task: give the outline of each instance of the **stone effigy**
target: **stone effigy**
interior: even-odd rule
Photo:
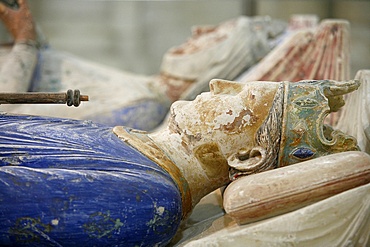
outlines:
[[[369,152],[367,148],[370,142],[366,130],[368,126],[368,108],[366,103],[369,97],[369,74],[367,70],[357,72],[356,79],[362,83],[359,89],[346,96],[346,102],[338,126],[359,139],[358,144],[362,152],[346,152],[307,161],[294,165],[252,175],[239,177],[227,186],[223,196],[218,193],[213,193],[207,196],[194,211],[191,217],[192,221],[183,227],[182,231],[173,242],[175,246],[207,246],[211,245],[224,246],[243,246],[247,245],[256,246],[264,246],[268,245],[279,246],[343,246],[350,243],[354,246],[367,246],[370,240],[368,233],[370,229],[369,217],[370,213],[369,187]],[[205,207],[210,213],[204,212]],[[182,233],[186,237],[180,237]],[[199,214],[206,214],[206,217]]]
[[[323,117],[336,107],[342,96],[358,88],[359,81],[339,82],[325,80],[293,83],[259,82],[240,83],[215,79],[210,82],[210,92],[201,94],[193,102],[178,101],[172,105],[168,127],[150,134],[124,127],[108,127],[86,121],[34,116],[5,114],[0,115],[0,200],[0,241],[2,245],[104,246],[108,245],[143,246],[165,246],[173,238],[181,222],[188,216],[192,209],[205,195],[229,183],[230,179],[293,164],[303,160],[308,160],[334,153],[358,149],[355,138],[323,126]],[[284,151],[294,133],[308,138],[297,138],[294,150]],[[297,107],[290,111],[290,102]],[[291,120],[296,120],[297,125],[291,124]],[[234,167],[229,174],[229,166]]]
[[[208,87],[208,82],[214,78],[233,79],[244,70],[257,62],[271,49],[268,41],[271,35],[273,26],[275,35],[281,33],[285,26],[273,25],[272,19],[259,17],[254,18],[242,17],[227,21],[215,26],[197,27],[193,29],[192,35],[187,42],[177,47],[172,48],[164,55],[159,75],[149,76],[137,75],[100,65],[50,48],[41,42],[38,49],[35,45],[35,32],[26,2],[23,0],[18,11],[3,7],[0,15],[8,27],[20,32],[22,28],[17,26],[27,25],[33,27],[27,38],[17,39],[17,33],[12,32],[16,42],[12,49],[6,48],[0,49],[0,65],[1,69],[0,78],[1,91],[20,92],[29,90],[36,91],[59,92],[77,88],[91,97],[90,103],[79,109],[68,109],[57,106],[42,105],[29,107],[25,105],[0,106],[2,111],[25,114],[42,115],[80,119],[86,119],[112,126],[117,125],[124,125],[138,129],[149,130],[158,126],[167,114],[171,103],[178,99],[191,99]]]
[[[257,91],[244,92],[236,83],[214,80],[211,84],[212,93],[200,96],[193,105],[199,105],[195,109],[182,103],[175,103],[168,129],[149,134],[121,127],[110,128],[89,122],[28,116],[2,114],[1,160],[2,192],[0,196],[8,202],[0,205],[7,217],[1,228],[9,230],[1,238],[2,244],[78,245],[135,244],[150,245],[154,243],[165,245],[174,235],[180,223],[203,196],[212,190],[228,183],[227,168],[231,166],[230,178],[235,181],[227,187],[224,206],[233,217],[234,223],[228,215],[214,222],[215,234],[205,230],[201,240],[191,242],[186,246],[242,244],[272,244],[280,246],[287,243],[302,246],[340,245],[351,242],[361,246],[368,244],[369,187],[368,182],[369,157],[363,153],[353,152],[313,159],[327,154],[357,149],[355,139],[321,125],[327,113],[341,108],[342,102],[338,96],[359,87],[357,82],[339,83],[328,81],[317,82],[279,83],[278,87],[266,82]],[[317,190],[323,194],[290,204],[285,202],[283,211],[273,213],[285,215],[239,227],[235,222],[245,220],[243,212],[225,205],[236,205],[229,194],[245,195],[251,180],[259,178],[251,174],[259,173],[261,178],[281,172],[290,180],[289,174],[298,174],[303,168],[306,173],[312,165],[327,164],[334,160],[340,162],[347,173],[337,173],[335,163],[329,174],[339,179],[333,182],[336,186],[334,192],[325,184]],[[163,61],[161,74],[150,79],[141,89],[145,93],[146,87],[164,89],[159,93],[166,104],[178,98],[193,98],[204,86],[199,78],[218,77],[207,64],[193,76],[192,61],[183,60],[185,74],[175,66],[182,54],[196,54],[208,40],[228,40],[223,48],[233,43],[224,36],[236,25],[231,20],[217,27],[197,29],[189,43],[169,51]],[[329,36],[339,45],[328,53],[322,48],[331,46],[303,47],[300,54],[311,48],[324,58],[314,65],[322,68],[318,74],[322,76],[343,76],[348,64],[332,58],[339,54],[346,61],[345,43],[347,23],[323,22],[320,36],[313,36],[320,40]],[[362,120],[346,130],[359,139],[360,150],[367,150],[368,139],[366,107],[368,87],[363,83],[356,96],[350,96],[347,113],[356,112],[357,116],[350,119]],[[105,74],[112,74],[116,81],[127,74],[64,55],[58,54],[67,60],[67,70],[76,72],[66,79],[98,77]],[[12,49],[31,64],[25,70],[33,72],[34,42],[18,42]],[[201,57],[214,62],[221,75],[228,76],[236,72],[221,60],[208,54]],[[208,105],[217,94],[239,96],[234,103],[219,105]],[[361,160],[362,170],[357,170],[360,180],[346,180],[354,170],[345,169],[355,161]],[[301,161],[309,167],[299,166],[266,174],[259,172]],[[265,100],[274,102],[261,105],[248,104],[257,97],[260,101],[259,90],[264,91]],[[259,115],[240,107],[244,104],[264,112]],[[313,202],[312,198],[321,201],[290,213],[286,212]],[[136,106],[131,108],[133,115],[145,116]],[[147,81],[148,77],[130,75],[132,80]],[[153,112],[159,104],[141,104]],[[60,86],[57,81],[53,84],[44,84],[54,90]],[[44,72],[61,65],[49,63]],[[86,67],[96,69],[102,73],[90,74]],[[229,59],[238,61],[237,54],[230,53]],[[55,57],[55,53],[46,51],[44,57]],[[247,205],[248,199],[239,197],[241,204]],[[353,187],[358,187],[332,197],[332,195]],[[306,188],[315,184],[308,178]],[[48,80],[61,75],[50,73]],[[233,64],[238,71],[243,64]],[[30,77],[29,72],[18,79]],[[213,115],[223,109],[225,114]],[[55,106],[45,106],[55,112]],[[366,73],[362,72],[357,78],[363,78]],[[329,179],[318,176],[318,181]],[[287,98],[281,99],[282,90]],[[346,216],[339,221],[337,215]],[[105,97],[111,98],[110,90]],[[278,62],[279,71],[284,70]],[[324,227],[327,234],[320,233]],[[4,57],[9,52],[3,49]],[[251,87],[259,88],[254,82]],[[227,107],[235,109],[226,112]],[[1,13],[8,9],[0,8]],[[272,216],[265,212],[264,217]],[[259,116],[266,121],[261,122]]]

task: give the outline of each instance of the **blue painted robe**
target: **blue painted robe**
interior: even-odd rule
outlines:
[[[181,197],[178,189],[170,175],[157,165],[139,152],[122,141],[112,132],[112,128],[94,124],[92,122],[53,118],[29,116],[15,116],[4,114],[0,116],[0,246],[141,246],[166,245],[175,234],[181,220]]]

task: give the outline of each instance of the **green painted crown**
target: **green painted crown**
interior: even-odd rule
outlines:
[[[334,153],[347,151],[358,150],[357,142],[355,138],[324,124],[324,120],[330,112],[334,112],[340,109],[344,104],[343,95],[356,90],[360,85],[359,81],[338,82],[330,80],[319,80],[317,81],[301,81],[296,83],[284,82],[285,86],[283,118],[279,154],[278,167],[289,165],[302,161]]]

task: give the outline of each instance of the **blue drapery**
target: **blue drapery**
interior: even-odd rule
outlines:
[[[135,149],[129,146],[114,135],[111,128],[86,121],[30,116],[18,116],[3,114],[0,118],[0,244],[19,246],[140,246],[166,245],[177,231],[181,218],[181,197],[178,189],[169,174]]]

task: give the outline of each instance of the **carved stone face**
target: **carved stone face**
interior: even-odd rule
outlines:
[[[255,136],[269,114],[270,109],[273,104],[275,96],[282,83],[272,82],[257,82],[241,83],[219,80],[212,80],[210,84],[210,92],[201,94],[193,101],[178,101],[172,105],[170,127],[171,131],[179,133],[182,138],[182,144],[189,152],[194,152],[200,162],[202,162],[201,157],[206,155],[199,155],[200,150],[210,150],[210,146],[214,151],[216,146],[224,161],[236,154],[244,156],[245,160],[251,157],[245,157],[258,146]],[[213,163],[208,159],[215,159],[216,164],[220,163],[220,155],[208,155],[207,163]],[[257,150],[254,154],[254,159],[259,159],[260,154]]]
[[[296,83],[292,84],[288,82],[253,82],[241,83],[219,80],[212,80],[210,84],[210,92],[201,94],[193,101],[180,101],[173,104],[171,110],[170,131],[180,134],[183,145],[189,153],[193,153],[200,163],[205,166],[212,165],[227,164],[235,170],[235,174],[249,174],[275,168],[280,161],[282,166],[292,164],[300,161],[301,152],[312,150],[312,154],[309,158],[314,158],[331,153],[356,149],[356,141],[344,135],[339,144],[335,143],[332,129],[328,134],[323,126],[324,117],[332,110],[337,110],[336,103],[341,102],[341,95],[353,91],[358,87],[358,83],[351,82],[346,84],[326,81]],[[301,138],[295,138],[297,128],[299,129]],[[307,104],[316,100],[322,102],[317,104]],[[298,107],[292,108],[288,106],[294,104]],[[291,157],[287,162],[284,157]],[[292,155],[297,155],[296,161]],[[290,139],[294,142],[287,143]],[[289,153],[283,152],[290,149]]]

